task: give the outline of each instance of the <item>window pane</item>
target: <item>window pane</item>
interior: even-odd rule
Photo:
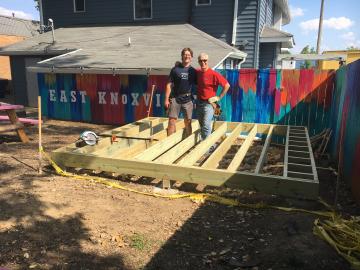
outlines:
[[[198,5],[205,4],[210,4],[210,1],[212,0],[197,0]]]
[[[135,0],[135,18],[139,19],[140,18],[151,18],[151,0]]]
[[[75,7],[76,11],[85,11],[85,0],[75,0]]]

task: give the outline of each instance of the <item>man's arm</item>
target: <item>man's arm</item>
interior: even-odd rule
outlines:
[[[169,101],[170,96],[172,83],[169,80],[166,85],[165,92],[165,98],[164,105],[166,109],[168,109],[170,105],[170,99]]]
[[[225,96],[230,87],[230,84],[227,82],[223,88],[222,92],[220,93],[219,98],[220,99]]]

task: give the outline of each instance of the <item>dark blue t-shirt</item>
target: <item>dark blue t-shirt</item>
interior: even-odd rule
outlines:
[[[193,67],[189,66],[190,67],[184,67],[180,64],[179,66],[175,66],[171,71],[169,77],[169,81],[173,83],[173,88],[171,96],[175,97],[186,94],[191,94],[192,89],[193,87],[196,83],[196,71]]]

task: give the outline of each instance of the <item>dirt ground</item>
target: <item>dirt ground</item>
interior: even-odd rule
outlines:
[[[33,127],[26,130],[32,141],[28,144],[21,143],[15,133],[0,134],[0,269],[205,269],[333,269],[339,270],[350,269],[349,264],[344,260],[326,243],[312,233],[313,223],[317,216],[308,214],[270,210],[231,207],[210,202],[198,203],[185,199],[172,200],[149,197],[107,187],[91,182],[57,176],[50,167],[46,167],[43,175],[37,175],[37,129]],[[49,120],[43,126],[43,147],[48,152],[75,141],[83,130],[93,130],[99,133],[114,127]],[[314,210],[324,209],[319,203],[292,199],[239,190],[207,188],[204,190],[250,203],[263,202],[270,204]],[[335,177],[329,170],[319,170],[321,196],[331,204],[334,196]],[[117,176],[113,181],[121,180],[121,184],[140,190],[152,190],[154,184],[146,178],[125,177]],[[346,188],[342,187],[339,200],[341,212],[352,214],[359,213]],[[194,185],[182,185],[178,188],[183,192],[196,190]],[[319,166],[328,166],[324,160]]]

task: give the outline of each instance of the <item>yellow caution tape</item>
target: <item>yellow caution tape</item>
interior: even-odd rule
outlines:
[[[354,269],[360,269],[360,217],[353,217],[349,220],[344,219],[335,213],[334,209],[324,201],[320,199],[318,200],[330,211],[313,211],[297,208],[281,207],[279,206],[267,205],[263,203],[249,204],[245,204],[233,199],[226,198],[216,195],[205,193],[195,193],[168,195],[156,194],[157,193],[144,192],[129,188],[101,177],[76,175],[65,171],[60,168],[42,148],[40,150],[44,155],[58,174],[65,177],[70,177],[79,180],[84,180],[91,181],[115,188],[134,193],[149,196],[160,198],[172,199],[189,198],[196,202],[202,202],[209,201],[231,206],[236,206],[254,209],[272,209],[290,212],[298,212],[307,213],[329,218],[331,219],[322,221],[316,219],[314,223],[313,233],[327,242],[344,258],[351,264]]]

